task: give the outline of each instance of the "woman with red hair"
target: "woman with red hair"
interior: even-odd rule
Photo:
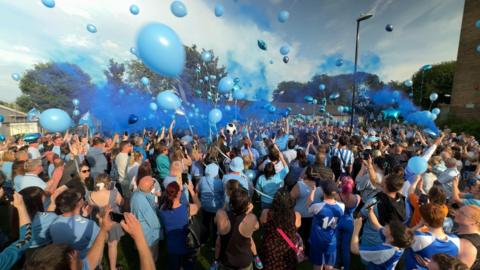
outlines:
[[[345,208],[344,215],[339,218],[337,229],[337,243],[339,243],[337,246],[337,254],[336,265],[340,268],[339,266],[343,266],[343,269],[349,270],[350,260],[350,255],[349,248],[354,226],[354,222],[353,213],[356,208],[359,204],[361,200],[360,196],[352,193],[355,185],[353,179],[349,176],[342,176],[340,179],[340,192],[337,196],[337,200],[345,204]]]
[[[165,191],[166,197],[165,203],[161,206],[160,217],[165,230],[167,246],[168,260],[168,269],[174,270],[183,268],[185,270],[194,269],[194,266],[196,250],[186,246],[187,240],[189,219],[198,213],[201,205],[197,196],[191,183],[187,187],[194,204],[186,204],[181,202],[182,193],[180,185],[175,181],[168,184]]]

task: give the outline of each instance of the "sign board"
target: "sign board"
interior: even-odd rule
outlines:
[[[37,133],[39,132],[38,123],[36,122],[25,122],[23,123],[9,123],[9,130],[10,136],[13,136],[19,134],[33,133]]]

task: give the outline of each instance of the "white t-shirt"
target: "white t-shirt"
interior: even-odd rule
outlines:
[[[294,149],[290,149],[283,152],[282,153],[284,157],[287,164],[290,164],[295,158],[296,160],[297,155],[297,151]]]
[[[125,180],[125,174],[127,171],[128,162],[129,158],[128,154],[122,152],[118,154],[115,159],[115,163],[119,177],[118,181],[121,183]]]

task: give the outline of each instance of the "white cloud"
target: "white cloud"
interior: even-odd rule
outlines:
[[[62,45],[70,47],[81,47],[88,48],[93,46],[94,44],[88,38],[88,37],[76,35],[74,34],[71,34],[61,37],[60,41]]]

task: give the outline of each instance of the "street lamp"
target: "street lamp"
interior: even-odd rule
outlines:
[[[357,19],[356,41],[355,48],[355,52],[354,73],[354,81],[352,97],[351,109],[350,130],[351,134],[353,134],[353,128],[355,109],[355,98],[357,87],[357,79],[356,75],[357,71],[358,53],[359,37],[359,32],[360,22],[368,19],[372,17],[375,14],[367,12],[360,15]]]

